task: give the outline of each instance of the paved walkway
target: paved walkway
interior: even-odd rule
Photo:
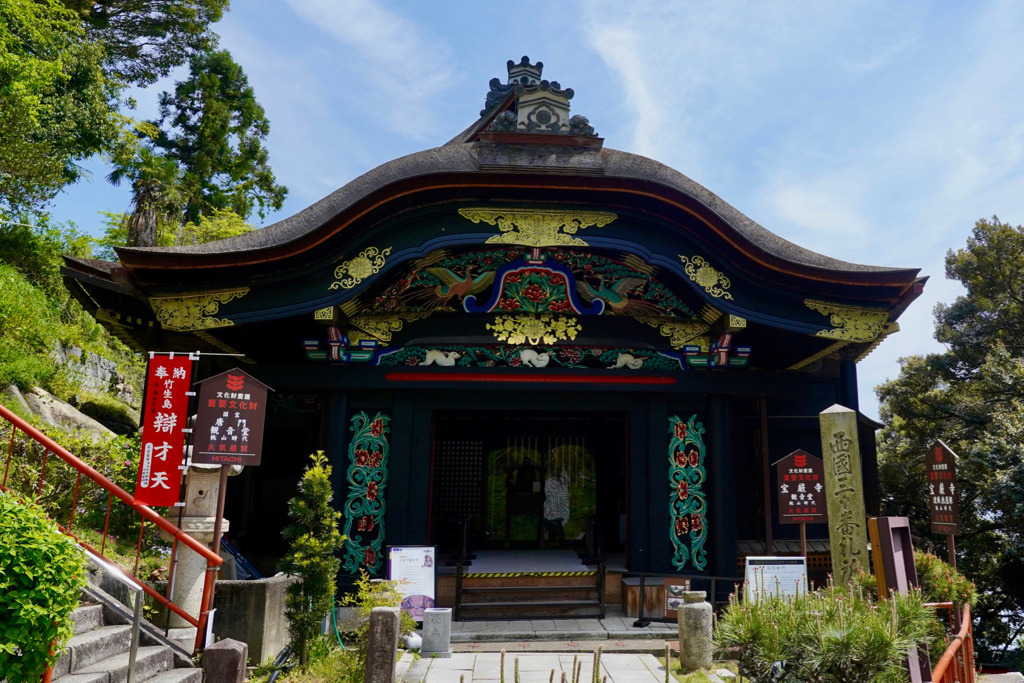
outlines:
[[[609,609],[604,619],[590,618],[490,621],[465,621],[452,623],[451,639],[454,649],[464,651],[473,646],[479,651],[495,649],[495,644],[505,644],[506,649],[516,649],[518,645],[525,644],[520,649],[529,649],[529,644],[541,641],[550,649],[553,644],[561,644],[555,650],[578,650],[580,644],[587,643],[587,652],[597,648],[588,644],[595,641],[612,641],[611,643],[597,642],[607,648],[619,642],[625,643],[617,649],[631,646],[635,649],[641,646],[641,651],[663,652],[665,640],[676,640],[678,631],[675,623],[652,622],[646,627],[634,627],[635,617],[625,617],[621,611]],[[643,644],[637,641],[652,641]]]
[[[395,680],[404,683],[496,683],[501,680],[501,654],[496,652],[482,653],[455,653],[449,658],[422,658],[415,660],[408,652],[399,661]],[[573,665],[580,668],[579,681],[592,682],[594,657],[592,653],[575,655],[568,653],[533,653],[525,654],[507,653],[504,662],[505,681],[514,682],[517,662],[521,683],[560,683],[564,671],[566,681],[573,681]],[[607,683],[664,683],[666,670],[652,654],[603,654],[600,661],[599,678]],[[712,681],[722,680],[712,673]]]

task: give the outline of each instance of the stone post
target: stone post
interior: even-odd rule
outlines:
[[[712,607],[706,600],[706,591],[684,591],[682,595],[684,603],[677,610],[678,635],[679,639],[680,665],[683,673],[691,673],[700,670],[710,670],[713,663],[712,620]]]
[[[203,653],[202,662],[202,667],[207,681],[215,681],[219,683],[242,683],[246,682],[247,670],[248,648],[246,643],[231,639],[226,639],[208,645]]]
[[[853,581],[859,570],[868,571],[867,530],[856,411],[839,405],[834,405],[819,414],[822,451],[825,474],[825,491],[829,521],[829,534],[833,577],[835,582],[840,585]]]
[[[191,465],[186,478],[185,506],[180,526],[187,534],[208,546],[213,540],[219,489],[220,465]],[[199,616],[207,566],[204,558],[183,544],[179,544],[177,550],[172,601],[192,616]],[[197,629],[173,612],[170,615],[171,638],[183,642],[194,641]],[[173,523],[178,523],[174,513],[170,513],[167,518]],[[230,523],[225,518],[222,531],[227,531]],[[232,467],[240,471],[241,467]],[[165,540],[171,540],[162,534]]]
[[[428,657],[451,657],[451,628],[452,608],[425,608],[423,618],[423,639],[421,647],[421,656]]]
[[[376,607],[371,610],[369,625],[366,667],[364,679],[364,683],[392,683],[394,678],[397,654],[400,617],[400,609],[396,607]]]

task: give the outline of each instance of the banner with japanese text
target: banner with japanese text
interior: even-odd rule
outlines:
[[[141,455],[135,491],[136,502],[153,506],[172,506],[179,501],[181,473],[183,462],[185,431],[188,413],[192,366],[195,359],[191,354],[151,354],[149,359],[141,425]]]

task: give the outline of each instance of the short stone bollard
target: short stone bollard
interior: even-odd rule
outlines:
[[[448,657],[452,656],[451,645],[451,628],[452,608],[426,608],[423,614],[423,639],[421,649],[421,657]]]
[[[713,663],[712,622],[712,606],[705,601],[706,591],[685,591],[682,595],[684,603],[677,609],[677,615],[681,669],[685,674],[700,670],[709,670]]]
[[[203,653],[202,666],[206,680],[221,683],[245,683],[247,672],[248,647],[246,643],[228,638],[217,642],[207,647]]]
[[[376,607],[371,610],[369,624],[366,667],[364,683],[393,683],[397,656],[400,616],[400,609],[396,607]]]

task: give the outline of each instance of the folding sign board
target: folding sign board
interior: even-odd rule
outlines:
[[[240,369],[236,368],[200,382],[196,424],[194,431],[192,462],[198,464],[225,464],[260,465],[261,453],[268,387]]]
[[[188,354],[163,354],[151,353],[148,361],[146,385],[141,423],[141,454],[134,497],[137,503],[154,506],[172,506],[179,501],[181,473],[183,460],[184,439],[191,385],[191,372],[196,356]]]

